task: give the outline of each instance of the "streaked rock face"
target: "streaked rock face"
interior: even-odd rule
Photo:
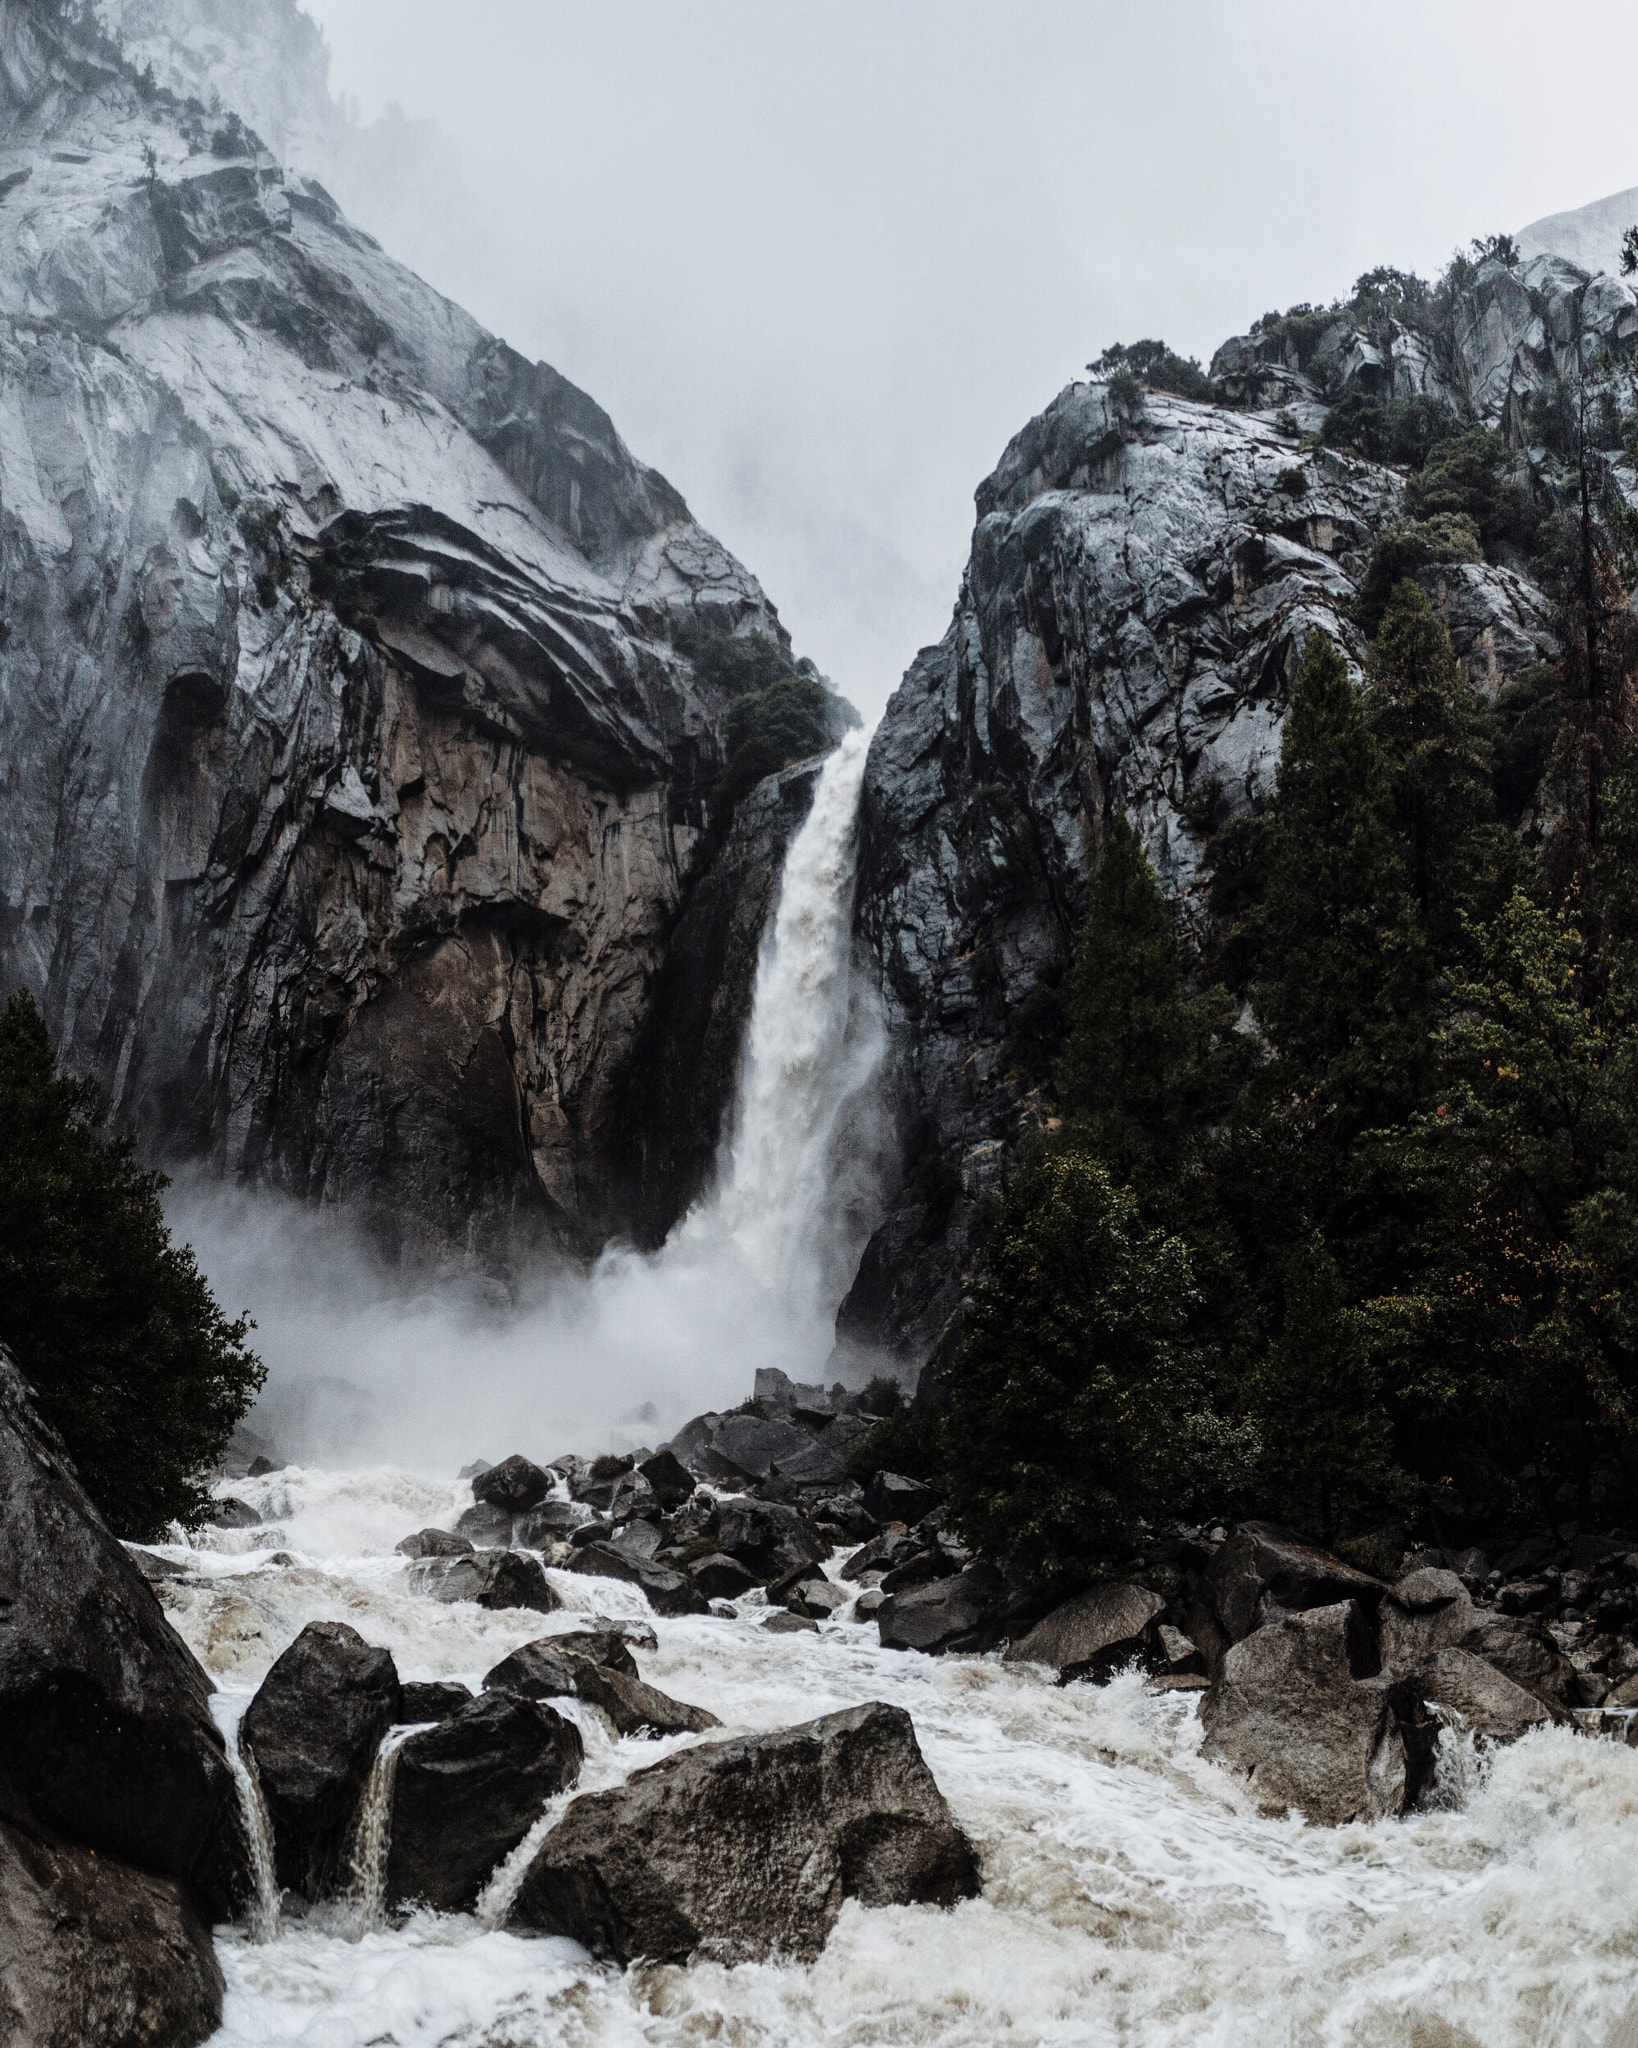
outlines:
[[[873,739],[863,801],[859,921],[878,967],[892,1034],[907,1173],[905,1190],[873,1239],[840,1322],[844,1339],[890,1345],[914,1363],[934,1353],[959,1300],[971,1205],[1008,1173],[1017,1140],[1045,1111],[1009,1072],[1006,1035],[1028,994],[1066,963],[1109,811],[1122,807],[1142,831],[1162,882],[1191,916],[1203,842],[1202,809],[1252,806],[1271,789],[1288,692],[1307,636],[1324,629],[1359,663],[1365,647],[1352,610],[1375,534],[1402,514],[1403,472],[1315,442],[1332,405],[1347,395],[1433,398],[1527,448],[1530,396],[1578,373],[1623,416],[1632,406],[1638,306],[1628,285],[1542,254],[1514,269],[1480,263],[1433,340],[1399,325],[1367,336],[1339,313],[1300,356],[1287,335],[1265,332],[1228,341],[1212,363],[1216,404],[1150,394],[1124,409],[1101,379],[1070,386],[1016,437],[979,491],[972,551],[948,633],[912,665]],[[1519,563],[1445,565],[1422,573],[1471,683],[1489,695],[1555,651],[1548,601]],[[1531,467],[1550,478],[1556,458],[1529,447]],[[1638,479],[1624,457],[1616,470],[1637,499]]]
[[[496,1257],[509,1231],[589,1247],[616,1222],[610,1127],[674,920],[694,875],[722,713],[673,644],[683,621],[783,632],[754,578],[693,521],[677,492],[630,455],[601,408],[549,368],[522,359],[352,229],[320,186],[283,170],[245,127],[142,80],[114,51],[69,42],[21,0],[0,3],[0,576],[0,984],[32,987],[69,1063],[96,1076],[147,1150],[367,1205],[400,1247],[430,1241]]]

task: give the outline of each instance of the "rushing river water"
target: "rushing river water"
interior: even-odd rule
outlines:
[[[231,1730],[274,1659],[310,1619],[340,1619],[393,1653],[402,1679],[460,1678],[473,1687],[511,1649],[598,1615],[651,1620],[659,1649],[638,1655],[643,1678],[720,1716],[726,1734],[773,1729],[876,1698],[906,1707],[936,1778],[982,1855],[983,1895],[951,1911],[847,1907],[816,1964],[608,1968],[567,1943],[506,1932],[505,1907],[531,1847],[567,1804],[556,1800],[468,1917],[419,1913],[394,1926],[379,1911],[380,1826],[366,1827],[351,1895],[334,1905],[220,1935],[229,1998],[217,2048],[706,2048],[871,2048],[884,2043],[989,2048],[1055,2043],[1134,2048],[1638,2048],[1638,1752],[1556,1730],[1535,1734],[1486,1762],[1448,1746],[1436,1809],[1407,1820],[1330,1831],[1258,1816],[1233,1780],[1201,1759],[1193,1697],[1148,1691],[1137,1675],[1069,1689],[997,1660],[890,1653],[845,1609],[816,1633],[769,1634],[761,1592],[744,1597],[732,1618],[654,1618],[636,1587],[553,1572],[565,1610],[551,1616],[437,1603],[411,1593],[396,1541],[425,1524],[451,1525],[472,1497],[463,1483],[386,1466],[346,1471],[294,1467],[232,1487],[267,1523],[168,1552],[191,1571],[161,1590],[174,1622],[219,1684],[218,1714]],[[831,759],[792,851],[759,973],[739,1105],[718,1188],[653,1259],[606,1259],[568,1310],[531,1325],[539,1365],[483,1352],[430,1378],[438,1456],[419,1461],[448,1472],[471,1456],[600,1449],[632,1385],[625,1343],[660,1362],[653,1396],[663,1424],[748,1393],[749,1363],[819,1364],[858,1237],[860,1205],[837,1187],[837,1154],[855,1160],[879,1041],[850,971],[853,823],[864,753],[856,736]],[[565,1701],[587,1741],[581,1791],[607,1784],[696,1738],[616,1742],[594,1709]],[[405,1326],[390,1319],[370,1380],[388,1423]],[[384,1820],[391,1758],[382,1759],[371,1814]],[[424,1443],[429,1381],[415,1385]],[[769,1354],[770,1314],[790,1342]]]
[[[426,1915],[361,1933],[356,1899],[286,1923],[274,1942],[229,1930],[218,1943],[230,1990],[219,2048],[455,2048],[730,2043],[736,2048],[867,2048],[867,2044],[1114,2043],[1174,2048],[1638,2048],[1638,1752],[1561,1731],[1534,1734],[1482,1766],[1456,1752],[1445,1763],[1446,1807],[1405,1821],[1327,1830],[1259,1817],[1227,1775],[1202,1760],[1192,1697],[1148,1692],[1137,1676],[1069,1689],[995,1659],[933,1658],[881,1650],[874,1627],[840,1615],[813,1634],[767,1634],[762,1594],[747,1595],[734,1619],[652,1617],[636,1588],[554,1572],[565,1610],[551,1616],[440,1605],[410,1593],[396,1539],[426,1522],[450,1523],[471,1496],[463,1485],[396,1472],[289,1471],[236,1486],[279,1530],[234,1532],[185,1557],[200,1582],[166,1589],[173,1620],[221,1686],[224,1718],[236,1718],[276,1655],[309,1619],[340,1618],[393,1652],[403,1678],[458,1677],[473,1685],[513,1647],[599,1614],[651,1619],[660,1648],[638,1659],[644,1678],[721,1716],[727,1733],[776,1728],[872,1698],[908,1708],[931,1768],[983,1858],[984,1896],[950,1911],[847,1907],[817,1964],[607,1968],[562,1941],[520,1937],[471,1917]],[[584,1789],[599,1786],[693,1739],[614,1742],[593,1710],[569,1703],[588,1740]],[[295,1563],[271,1564],[270,1539]]]

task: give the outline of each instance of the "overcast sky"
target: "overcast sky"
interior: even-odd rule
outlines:
[[[423,175],[393,190],[340,195],[401,256],[519,348],[554,364],[604,403],[638,456],[659,466],[766,584],[795,639],[872,718],[918,646],[943,632],[970,537],[973,490],[1016,430],[1107,343],[1154,334],[1201,358],[1268,308],[1332,297],[1378,261],[1435,272],[1457,243],[1638,184],[1638,14],[1630,5],[1436,0],[904,0],[304,0],[333,47],[332,81],[373,122],[392,104],[441,131],[417,144]],[[443,165],[428,204],[425,164]]]

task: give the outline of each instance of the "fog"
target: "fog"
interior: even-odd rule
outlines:
[[[627,440],[762,577],[797,641],[872,718],[915,650],[946,626],[970,532],[973,489],[1017,429],[1108,342],[1155,334],[1200,357],[1269,308],[1331,297],[1379,261],[1434,272],[1459,242],[1589,201],[1638,180],[1630,112],[1638,17],[1611,4],[1527,7],[1514,0],[1385,0],[1370,9],[1313,6],[1312,0],[1016,0],[619,0],[306,0],[332,45],[332,78],[381,147],[354,153],[339,197],[394,250],[520,348],[549,360],[607,405]]]

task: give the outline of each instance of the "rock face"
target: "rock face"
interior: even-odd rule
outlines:
[[[578,1729],[546,1705],[498,1690],[470,1700],[433,1728],[406,1741],[396,1760],[386,1887],[389,1904],[423,1903],[445,1911],[469,1910],[495,1867],[525,1835],[549,1798],[573,1785],[579,1774],[584,1749]]]
[[[453,1243],[493,1260],[513,1233],[585,1248],[624,1224],[626,1076],[650,1026],[668,938],[698,878],[726,699],[677,648],[681,630],[784,632],[754,579],[696,523],[672,486],[634,459],[599,406],[547,366],[524,361],[350,226],[320,185],[286,171],[237,120],[211,116],[27,0],[0,0],[0,117],[8,147],[0,246],[0,535],[7,633],[0,655],[0,983],[34,989],[68,1065],[93,1074],[148,1150],[364,1207],[388,1244]],[[681,1204],[716,1135],[704,1076],[664,1199]],[[695,925],[748,930],[768,877],[746,853],[747,911],[727,874]],[[778,831],[803,798],[795,786],[774,798]],[[735,1036],[728,990],[711,1030]]]
[[[273,1830],[276,1870],[280,1886],[313,1900],[334,1886],[347,1832],[381,1740],[402,1714],[401,1687],[389,1652],[369,1645],[345,1623],[320,1621],[308,1624],[274,1664],[245,1714],[241,1730],[257,1771]]]
[[[1334,1825],[1401,1814],[1413,1803],[1426,1774],[1432,1739],[1412,1686],[1374,1673],[1368,1621],[1354,1602],[1345,1601],[1268,1621],[1227,1651],[1220,1677],[1201,1702],[1206,1754],[1246,1776],[1259,1806],[1272,1813],[1296,1807],[1311,1822]]]
[[[95,2044],[118,2044],[118,2048],[191,2048],[214,2033],[220,2023],[224,1985],[207,1928],[176,1881],[136,1870],[108,1856],[22,1832],[0,1821],[0,2037],[12,2048],[95,2048]]]
[[[1100,378],[1071,385],[1017,435],[979,491],[972,549],[948,632],[914,661],[873,737],[862,797],[858,927],[876,962],[888,1022],[905,1172],[901,1190],[865,1253],[838,1327],[843,1341],[886,1345],[917,1366],[938,1350],[960,1295],[974,1205],[1009,1172],[1019,1143],[1051,1109],[1006,1040],[1017,1007],[1067,963],[1110,810],[1120,806],[1140,829],[1164,886],[1193,918],[1204,832],[1269,793],[1287,696],[1306,639],[1323,628],[1357,664],[1365,651],[1353,605],[1375,535],[1403,514],[1404,472],[1315,441],[1334,405],[1351,397],[1433,398],[1458,421],[1499,429],[1540,480],[1563,480],[1557,457],[1533,442],[1528,400],[1586,371],[1594,402],[1630,411],[1638,306],[1630,284],[1539,253],[1512,270],[1488,260],[1451,294],[1433,332],[1365,325],[1345,308],[1299,343],[1280,326],[1229,341],[1212,361],[1213,402],[1191,402],[1152,391],[1130,404]],[[1492,693],[1555,650],[1547,601],[1519,559],[1430,567],[1422,576],[1474,688]],[[1612,457],[1624,490],[1638,495],[1638,473],[1627,455]]]
[[[182,1885],[208,1914],[223,1918],[251,1889],[234,1785],[223,1741],[209,1711],[210,1682],[174,1631],[137,1566],[106,1528],[73,1473],[62,1444],[36,1413],[27,1385],[6,1352],[0,1351],[0,1810],[20,1826],[58,1835]]]
[[[977,1860],[922,1760],[909,1717],[900,1709],[873,1703],[782,1732],[693,1749],[633,1775],[622,1787],[578,1799],[543,1844],[520,1889],[513,1916],[523,1926],[571,1937],[623,1964],[639,1957],[680,1963],[697,1954],[731,1962],[777,1954],[808,1960],[821,1950],[847,1896],[869,1905],[920,1903],[948,1906],[978,1891]]]

